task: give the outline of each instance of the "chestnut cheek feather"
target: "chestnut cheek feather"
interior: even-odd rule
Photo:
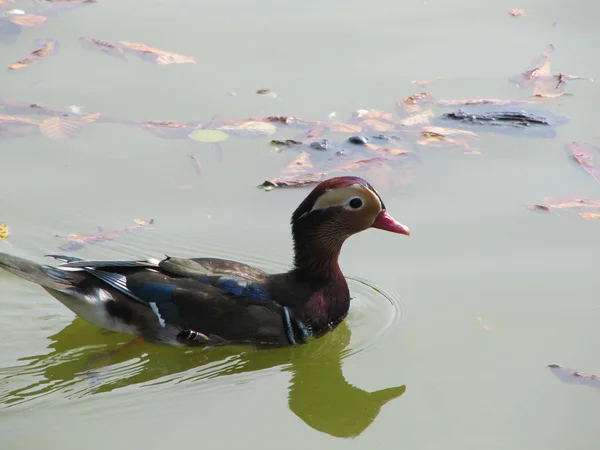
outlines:
[[[383,230],[406,235],[409,236],[410,234],[410,229],[406,226],[396,221],[386,210],[382,210],[378,215],[371,226],[374,228],[382,229]]]

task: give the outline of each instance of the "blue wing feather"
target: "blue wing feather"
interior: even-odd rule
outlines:
[[[209,276],[207,277],[195,277],[196,280],[206,284],[214,286],[224,292],[257,300],[269,300],[268,294],[259,284],[246,281],[231,277],[226,277],[222,276],[218,277],[214,276]]]

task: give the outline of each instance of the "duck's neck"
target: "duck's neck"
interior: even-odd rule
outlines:
[[[293,228],[294,254],[294,265],[297,272],[306,276],[310,279],[317,281],[327,281],[332,278],[337,278],[341,273],[338,261],[342,246],[345,240],[343,236],[327,234],[318,229],[301,229]]]
[[[310,285],[315,289],[305,305],[305,312],[313,320],[317,326],[324,328],[337,325],[345,316],[349,308],[350,298],[347,282],[339,266],[338,259],[345,236],[331,236],[309,230],[294,230],[294,273],[297,280]]]

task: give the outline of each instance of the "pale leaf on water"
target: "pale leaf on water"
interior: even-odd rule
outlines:
[[[206,143],[215,143],[222,142],[228,139],[229,135],[224,132],[219,130],[199,129],[192,132],[188,135],[189,138],[196,141]]]
[[[53,140],[68,139],[73,138],[81,132],[86,123],[85,119],[78,117],[67,117],[59,116],[47,119],[40,123],[39,125],[41,133],[46,137]]]

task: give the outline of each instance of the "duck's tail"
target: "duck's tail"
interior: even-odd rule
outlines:
[[[40,264],[18,257],[4,253],[0,253],[0,268],[29,281],[37,284],[45,288],[61,291],[74,285],[72,273],[49,266]]]

